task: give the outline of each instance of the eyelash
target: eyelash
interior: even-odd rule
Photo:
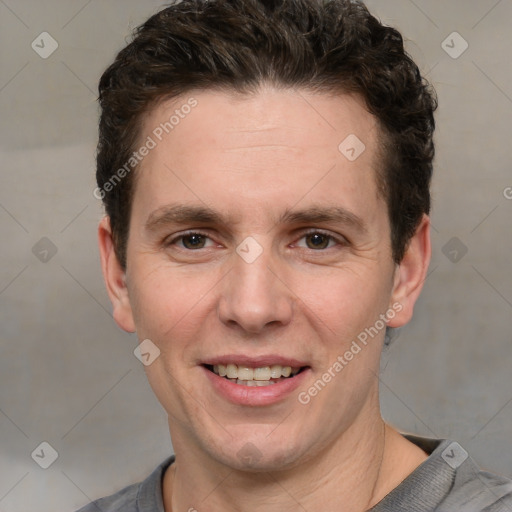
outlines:
[[[329,242],[334,241],[340,246],[346,246],[350,243],[343,237],[339,238],[327,232],[320,229],[314,229],[302,233],[299,240],[308,236],[316,234],[322,235],[328,238]],[[173,245],[177,242],[187,237],[194,235],[198,235],[211,240],[210,236],[203,232],[199,231],[192,230],[177,236],[164,243],[168,247]],[[314,252],[324,252],[329,249],[333,249],[335,247],[328,247],[324,249],[308,249]],[[188,252],[194,252],[205,248],[193,249],[188,249],[184,247],[179,248]]]

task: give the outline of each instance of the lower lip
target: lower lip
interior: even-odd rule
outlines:
[[[274,404],[286,398],[302,384],[310,371],[308,367],[293,377],[287,378],[273,384],[265,386],[249,386],[237,384],[225,378],[218,375],[204,367],[202,367],[208,378],[217,392],[231,402],[238,405],[259,406]]]

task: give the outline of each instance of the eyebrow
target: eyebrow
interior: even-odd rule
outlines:
[[[346,225],[362,233],[366,234],[368,230],[365,223],[362,218],[345,208],[337,206],[313,206],[305,209],[295,211],[287,209],[279,219],[279,223],[336,223]]]
[[[221,215],[211,208],[200,206],[196,206],[177,204],[179,205],[165,206],[154,211],[149,215],[145,226],[148,231],[157,230],[160,226],[170,224],[184,224],[192,222],[196,222],[214,224],[222,224],[227,222]]]
[[[230,218],[226,218],[218,212],[206,206],[200,206],[180,204],[165,206],[154,211],[149,215],[145,225],[146,230],[153,231],[163,226],[171,224],[184,224],[197,222],[206,224],[233,225],[239,223]],[[321,206],[316,205],[300,210],[287,209],[278,219],[276,224],[321,223],[335,223],[345,225],[363,234],[368,232],[366,224],[361,217],[342,207],[336,206]]]

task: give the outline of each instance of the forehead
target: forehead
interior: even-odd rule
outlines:
[[[266,144],[271,136],[276,142],[288,146],[300,141],[309,147],[313,145],[322,146],[331,145],[342,137],[352,134],[364,139],[369,146],[373,145],[377,119],[366,110],[363,99],[354,94],[327,94],[298,89],[279,89],[266,85],[259,88],[257,92],[243,93],[232,91],[216,90],[192,91],[177,98],[161,102],[146,115],[143,124],[143,133],[148,134],[153,132],[158,139],[172,134],[175,140],[184,138],[200,150],[207,147],[205,143],[218,141],[224,143],[226,150],[229,145],[255,144],[260,140]],[[170,122],[166,127],[161,125]]]
[[[375,179],[375,170],[378,164],[377,124],[375,119],[364,107],[363,101],[358,96],[317,94],[302,90],[280,89],[262,87],[257,93],[245,94],[212,90],[191,92],[178,98],[163,102],[152,110],[144,119],[142,141],[152,139],[155,145],[141,163],[138,172],[135,200],[158,207],[174,200],[179,196],[185,202],[200,202],[227,210],[231,207],[255,212],[264,209],[279,216],[278,206],[288,209],[300,201],[304,207],[308,202],[343,203],[343,207],[368,209],[379,201]]]

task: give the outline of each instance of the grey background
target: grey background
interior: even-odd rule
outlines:
[[[0,135],[1,147],[0,228],[1,232],[0,277],[0,512],[73,510],[91,500],[145,477],[172,450],[165,415],[147,384],[142,366],[133,354],[137,339],[119,330],[113,321],[100,270],[95,231],[103,210],[93,195],[97,110],[95,90],[101,73],[124,43],[131,30],[162,5],[159,1],[111,0],[0,0]],[[451,1],[373,0],[366,3],[384,22],[399,27],[407,40],[407,47],[439,93],[436,173],[433,188],[433,261],[413,321],[403,329],[383,357],[381,380],[383,417],[402,431],[458,440],[485,469],[512,477],[512,371],[512,277],[510,256],[512,247],[512,198],[511,154],[512,74],[510,64],[512,4],[511,0],[455,0]],[[46,470],[38,466],[30,454],[45,440],[58,452],[58,459]],[[60,45],[52,55],[44,60],[30,46],[46,30]],[[456,30],[470,47],[456,59],[446,53],[462,50],[462,40],[449,35]]]

